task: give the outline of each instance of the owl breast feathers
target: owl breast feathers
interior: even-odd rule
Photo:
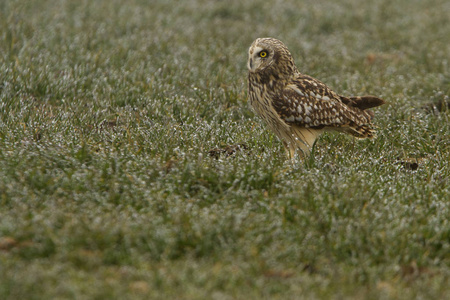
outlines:
[[[257,114],[264,119],[268,126],[282,141],[289,157],[294,158],[297,151],[303,157],[309,153],[317,137],[326,130],[339,131],[350,134],[358,138],[374,138],[375,131],[372,124],[373,112],[367,109],[385,104],[383,100],[373,96],[351,97],[343,97],[334,92],[323,83],[318,80],[299,72],[287,47],[279,40],[272,38],[259,38],[253,42],[249,50],[248,68],[249,72],[249,101]]]

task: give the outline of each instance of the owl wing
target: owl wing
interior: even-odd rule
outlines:
[[[290,82],[273,100],[273,107],[281,118],[289,125],[296,125],[302,127],[320,129],[326,127],[332,129],[337,129],[345,127],[359,127],[370,124],[371,116],[370,112],[359,108],[357,99],[361,99],[361,97],[349,98],[342,97],[334,92],[323,83],[318,80],[306,75],[299,74],[295,79]]]

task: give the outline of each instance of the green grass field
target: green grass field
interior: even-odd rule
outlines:
[[[450,112],[447,105],[450,93],[450,2],[446,0],[414,1],[403,0],[285,1],[149,1],[3,0],[0,9],[0,299],[450,299]],[[292,164],[286,160],[282,145],[247,105],[247,49],[256,37],[278,37],[289,47],[300,70],[323,81],[342,95],[377,95],[389,103],[375,110],[378,139],[361,141],[339,134],[325,134],[317,141],[313,155],[304,163]],[[244,143],[248,148],[231,156],[210,157],[209,150]]]

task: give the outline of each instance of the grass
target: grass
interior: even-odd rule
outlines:
[[[450,141],[449,110],[436,104],[449,101],[450,87],[449,57],[450,5],[445,0],[421,1],[272,1],[93,1],[9,0],[0,2],[0,299],[343,299],[450,299],[450,182]],[[310,160],[294,166],[285,160],[281,143],[269,132],[246,104],[246,50],[256,37],[274,36],[287,43],[301,71],[320,79],[343,95],[373,94],[384,98],[389,103],[375,111],[379,137],[372,141],[357,141],[343,135],[327,134],[321,137]],[[208,150],[245,142],[249,149],[228,157],[210,158]]]

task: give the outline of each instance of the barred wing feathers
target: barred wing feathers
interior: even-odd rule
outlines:
[[[282,90],[273,100],[273,105],[280,118],[285,121],[288,125],[308,128],[344,131],[360,138],[373,137],[374,133],[371,122],[373,116],[372,112],[365,109],[381,105],[384,101],[373,96],[355,97],[341,97],[330,89],[324,84],[318,80],[306,75],[300,74]]]

